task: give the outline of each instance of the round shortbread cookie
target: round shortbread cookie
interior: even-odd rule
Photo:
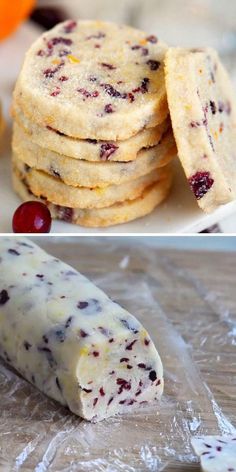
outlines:
[[[15,88],[14,99],[16,103],[30,120],[44,126],[49,126],[69,136],[85,139],[114,140],[121,140],[129,138],[144,128],[153,127],[163,122],[168,113],[164,75],[164,58],[167,47],[154,36],[149,36],[143,32],[127,26],[98,21],[69,21],[59,24],[50,31],[45,33],[32,45],[27,54]]]
[[[58,178],[50,176],[43,172],[32,168],[26,165],[15,156],[13,154],[13,168],[17,168],[35,196],[42,197],[57,205],[65,206],[73,208],[101,208],[113,205],[115,203],[138,198],[143,192],[145,188],[165,178],[169,171],[169,165],[164,168],[155,170],[148,174],[130,182],[119,185],[113,185],[102,188],[71,187],[65,184]]]
[[[139,198],[121,203],[115,204],[109,207],[100,209],[82,209],[76,208],[74,209],[55,205],[47,201],[42,200],[48,207],[53,218],[87,227],[106,227],[125,223],[145,216],[152,212],[160,203],[166,199],[171,188],[172,180],[172,174],[169,173],[168,177],[161,181],[148,187]],[[13,186],[15,191],[23,201],[36,200],[41,200],[34,196],[24,180],[23,181],[18,172],[14,169],[13,174]]]
[[[211,49],[188,50],[179,48],[170,48],[166,56],[166,82],[169,105],[174,133],[176,140],[179,156],[191,188],[197,199],[199,205],[205,212],[212,212],[217,206],[231,201],[236,198],[236,104],[233,89],[227,73],[222,65],[216,52]]]
[[[12,145],[14,154],[22,161],[30,167],[43,171],[52,176],[60,178],[65,184],[77,187],[78,186],[94,188],[97,187],[106,187],[109,185],[119,185],[136,179],[168,164],[176,154],[176,147],[172,131],[169,131],[163,138],[159,145],[147,150],[139,151],[136,161],[127,162],[123,163],[119,162],[90,162],[66,157],[52,151],[49,151],[33,143],[19,126],[15,122],[14,126],[13,141]]]
[[[15,120],[21,128],[23,128],[33,142],[43,147],[72,158],[98,162],[111,161],[119,161],[123,162],[135,160],[140,149],[152,147],[159,143],[162,136],[170,126],[170,120],[166,119],[163,123],[153,128],[145,129],[129,139],[122,141],[100,141],[88,139],[89,140],[81,140],[67,136],[50,127],[42,127],[31,121],[15,106],[12,112]]]

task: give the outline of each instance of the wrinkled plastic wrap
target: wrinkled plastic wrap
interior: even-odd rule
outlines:
[[[230,311],[218,298],[218,294],[206,286],[198,275],[173,263],[167,255],[126,240],[126,246],[115,239],[90,239],[80,238],[79,242],[64,241],[54,238],[54,243],[44,238],[40,245],[70,263],[90,278],[141,321],[150,333],[160,353],[165,368],[165,391],[160,403],[146,406],[131,414],[92,424],[82,420],[45,396],[23,379],[6,364],[0,360],[0,470],[7,471],[88,471],[134,472],[172,470],[172,466],[184,471],[184,464],[190,470],[197,462],[190,444],[191,435],[235,433],[233,425],[235,418],[230,407],[235,399],[236,343],[236,323],[231,316]],[[224,383],[224,370],[228,378]],[[220,377],[214,377],[218,371]]]

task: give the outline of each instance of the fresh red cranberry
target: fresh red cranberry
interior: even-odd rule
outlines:
[[[214,182],[209,172],[198,172],[188,179],[191,189],[195,195],[195,196],[198,200],[202,198],[210,189],[212,186]]]
[[[28,202],[21,204],[17,209],[14,214],[12,222],[13,233],[49,233],[51,228],[51,224],[52,220],[50,212],[46,205],[40,202],[32,201],[28,201]]]
[[[47,5],[48,6],[37,6],[33,11],[31,18],[35,23],[41,26],[46,30],[49,30],[58,24],[66,19],[66,14],[64,10],[65,9],[59,8],[61,7],[50,5],[51,6]],[[49,3],[51,2],[47,2],[45,3]]]

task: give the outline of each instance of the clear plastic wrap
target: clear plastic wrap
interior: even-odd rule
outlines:
[[[165,370],[165,392],[160,403],[147,406],[133,413],[94,424],[82,420],[46,397],[22,378],[1,360],[0,363],[0,471],[53,471],[134,472],[172,470],[176,466],[184,470],[184,464],[190,471],[197,461],[190,444],[191,435],[218,434],[236,432],[233,426],[234,418],[231,407],[235,398],[236,342],[236,322],[230,314],[230,310],[212,289],[206,285],[200,274],[182,268],[164,253],[127,240],[125,246],[117,239],[86,239],[64,241],[54,238],[54,244],[45,238],[40,241],[41,245],[88,276],[114,299],[124,306],[140,320],[151,334],[161,356]]]

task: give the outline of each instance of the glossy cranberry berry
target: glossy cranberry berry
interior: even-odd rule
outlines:
[[[28,201],[28,202],[21,204],[17,209],[14,214],[12,222],[13,233],[48,233],[50,232],[52,220],[50,212],[46,205],[40,202],[32,201]]]

